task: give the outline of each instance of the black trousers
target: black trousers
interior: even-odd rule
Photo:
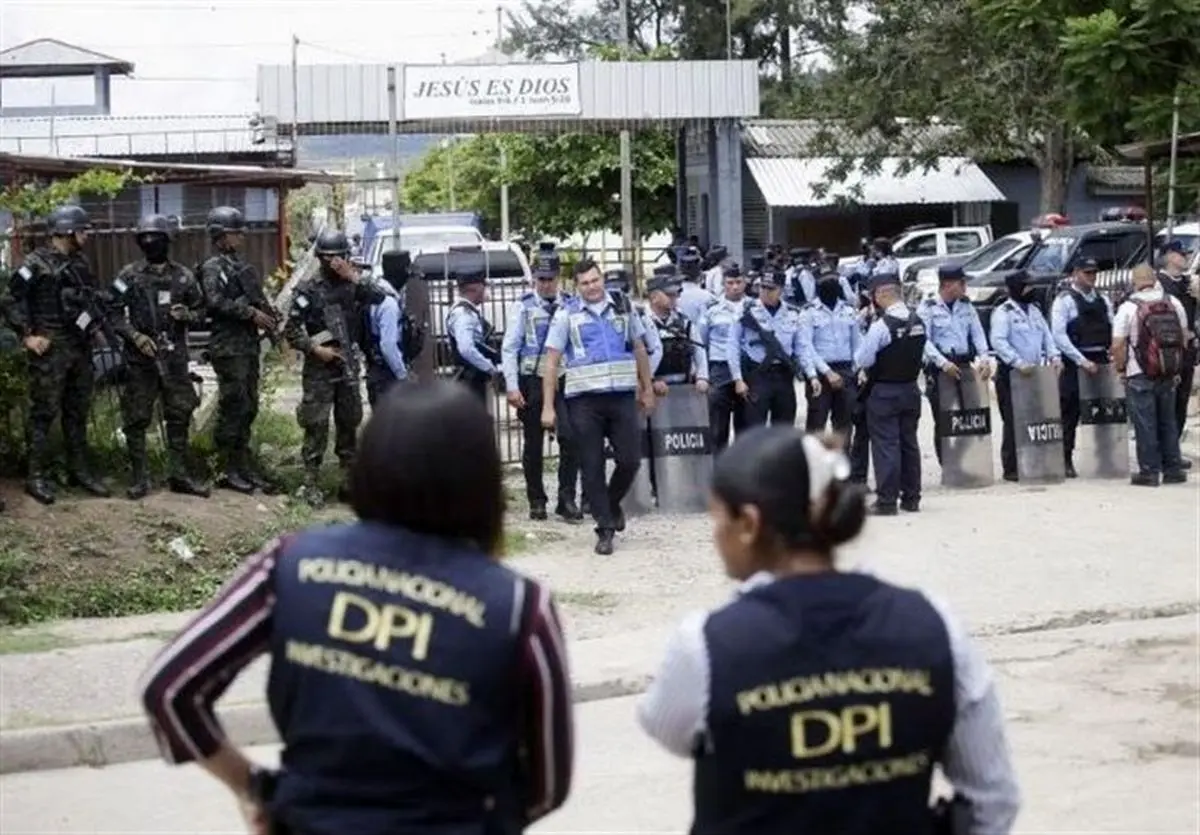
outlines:
[[[1002,422],[1001,459],[1003,474],[1008,477],[1016,476],[1018,471],[1015,443],[1015,429],[1013,418],[1011,379],[1013,368],[1005,364],[999,364],[994,382],[997,396],[997,403]]]
[[[939,418],[940,399],[939,384],[941,377],[941,370],[932,364],[925,368],[925,394],[930,407],[933,420],[933,436],[935,453],[939,466],[942,462],[942,453],[941,444],[942,440],[941,425]],[[950,358],[955,364],[964,369],[969,367],[971,360],[963,358]]]
[[[751,369],[745,379],[749,389],[745,412],[747,426],[765,425],[769,421],[771,425],[793,425],[796,417],[797,405],[793,375],[785,365],[779,364],[772,365],[758,364]]]
[[[1180,381],[1175,393],[1175,413],[1177,426],[1181,437],[1186,423],[1188,406],[1194,381],[1196,356],[1194,348],[1185,355],[1185,364],[1180,375]]]
[[[736,394],[733,381],[728,378],[728,367],[726,362],[712,363],[710,370],[710,378],[714,380],[709,393],[709,416],[714,446],[714,450],[718,452],[727,447],[730,441],[730,421],[736,434],[746,427],[745,400]],[[715,380],[724,380],[719,384]]]
[[[379,400],[397,381],[390,368],[385,364],[371,363],[368,368],[366,376],[366,385],[369,404],[373,408]]]
[[[845,433],[849,444],[852,430],[854,412],[857,402],[857,382],[851,363],[831,363],[830,368],[842,378],[842,389],[834,390],[823,377],[820,381],[822,388],[821,394],[816,397],[812,396],[810,387],[806,387],[807,412],[805,426],[807,432],[822,432],[831,421],[833,431]]]
[[[529,375],[519,377],[518,385],[526,405],[516,413],[523,427],[522,467],[527,496],[531,506],[545,506],[548,500],[544,485],[544,446],[545,431],[541,424],[541,415],[543,399],[541,377]],[[560,504],[567,501],[574,502],[579,471],[572,426],[562,393],[561,381],[555,398],[556,432],[559,445],[558,486],[557,500]]]
[[[1065,462],[1070,466],[1075,448],[1076,434],[1081,415],[1081,407],[1079,381],[1079,366],[1064,357],[1062,373],[1059,378],[1059,394],[1063,434],[1063,445]],[[1084,357],[1103,365],[1108,362],[1106,353],[1100,356],[1094,354],[1090,356],[1085,350]]]
[[[866,402],[856,393],[856,401],[853,406],[852,419],[852,432],[849,455],[851,467],[850,481],[860,484],[866,484],[870,468],[870,439],[867,424]]]
[[[566,408],[575,438],[583,493],[598,530],[614,530],[620,503],[632,485],[641,463],[641,431],[644,423],[639,417],[636,397],[633,392],[587,393],[566,399]],[[606,479],[605,439],[611,445],[615,465],[611,480]]]

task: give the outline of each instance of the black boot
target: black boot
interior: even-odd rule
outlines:
[[[168,486],[171,491],[178,494],[206,498],[210,495],[210,489],[200,480],[192,478],[188,473],[187,451],[188,447],[188,426],[169,422],[165,429],[169,468]]]
[[[146,440],[145,433],[126,430],[126,440],[131,466],[131,483],[126,493],[128,500],[139,500],[147,496],[151,489],[150,479],[148,474]]]
[[[558,502],[555,509],[555,514],[564,520],[572,523],[581,521],[584,515],[571,497],[561,497]]]
[[[39,428],[31,427],[29,439],[29,461],[27,478],[25,486],[26,493],[42,505],[51,505],[55,503],[56,497],[54,486],[46,476],[45,468],[47,445],[47,433]]]
[[[68,474],[68,482],[71,486],[79,488],[96,497],[107,498],[111,496],[111,492],[103,482],[92,474],[88,465],[86,453],[81,449],[68,454],[70,464]]]
[[[614,548],[614,531],[610,529],[599,529],[597,532],[597,542],[594,549],[595,553],[599,555],[612,555]]]
[[[217,480],[217,486],[222,488],[249,495],[255,491],[255,486],[242,475],[241,458],[237,452],[229,452],[226,457],[225,471]]]
[[[315,509],[324,506],[326,499],[325,494],[319,483],[319,472],[310,469],[306,474],[304,481],[299,491],[299,498]]]
[[[535,521],[545,521],[548,517],[545,502],[531,502],[529,514],[529,519]]]
[[[0,512],[4,512],[6,509],[6,503],[2,496],[1,498],[0,496]]]
[[[280,493],[282,489],[280,482],[268,474],[248,449],[243,455],[244,465],[240,472],[242,478],[266,495],[271,496]]]

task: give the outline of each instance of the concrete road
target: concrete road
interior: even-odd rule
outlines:
[[[1200,830],[1200,744],[1196,618],[1191,616],[989,638],[984,645],[997,670],[1025,802],[1017,831],[1024,833],[1195,833]],[[11,835],[151,834],[241,832],[237,811],[224,790],[196,768],[169,769],[156,761],[95,769],[73,769],[0,777],[0,832]],[[690,765],[661,752],[640,734],[634,723],[635,697],[584,704],[577,712],[579,748],[575,789],[567,806],[535,828],[538,833],[659,833],[684,831],[690,815]],[[263,763],[275,759],[275,748],[258,748],[252,754]]]

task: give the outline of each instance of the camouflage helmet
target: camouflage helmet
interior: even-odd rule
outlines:
[[[90,219],[87,212],[79,206],[69,204],[56,207],[47,215],[46,224],[48,234],[55,236],[63,236],[91,229]]]
[[[346,235],[341,231],[335,229],[322,231],[316,238],[314,242],[314,253],[319,256],[335,257],[339,256],[344,257],[349,255],[351,249]]]
[[[241,232],[245,230],[245,222],[242,212],[235,208],[227,206],[222,206],[211,209],[206,218],[206,229],[210,237],[215,239],[228,232]]]

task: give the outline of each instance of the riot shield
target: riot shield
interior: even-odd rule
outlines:
[[[1096,478],[1126,478],[1130,475],[1129,438],[1124,387],[1112,364],[1100,365],[1095,375],[1078,368],[1080,408],[1080,420],[1076,432],[1075,465],[1080,476]]]
[[[1019,482],[1056,483],[1065,481],[1065,468],[1061,414],[1057,374],[1054,368],[1047,366],[1037,366],[1029,376],[1014,370],[1011,376],[1012,407]]]
[[[641,450],[641,462],[633,483],[621,503],[621,508],[627,517],[641,516],[653,512],[655,508],[654,491],[652,483],[652,459],[649,437],[649,422],[642,419],[643,428],[639,435]],[[613,468],[612,462],[613,452],[607,441],[605,445],[606,469],[606,479],[611,479]]]
[[[705,512],[713,468],[713,448],[709,423],[708,395],[699,393],[689,384],[670,385],[667,396],[659,399],[649,422],[650,448],[658,510],[669,513],[696,513]]]
[[[938,422],[941,438],[942,486],[962,489],[984,487],[994,484],[990,395],[987,382],[982,380],[974,368],[967,366],[960,369],[960,379],[955,379],[945,372],[940,372],[937,385],[938,397],[938,412],[935,418]]]

